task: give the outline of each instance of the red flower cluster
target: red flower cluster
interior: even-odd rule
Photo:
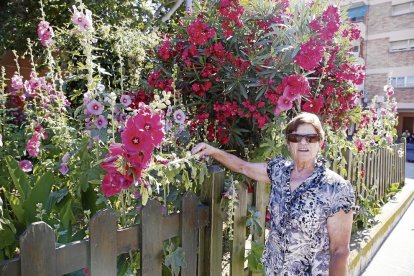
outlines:
[[[202,18],[198,17],[194,22],[187,27],[187,31],[189,38],[190,42],[197,45],[203,45],[207,44],[208,39],[210,39],[214,38],[215,34],[215,32],[214,28],[212,28],[207,24],[202,21]]]
[[[320,39],[324,41],[330,41],[338,30],[341,23],[339,12],[337,7],[331,5],[323,12],[322,16],[316,18],[310,22],[311,29],[317,32]]]
[[[163,60],[166,61],[171,57],[173,56],[173,52],[171,50],[171,41],[167,40],[168,41],[164,41],[161,45],[158,52],[159,57]]]
[[[324,45],[318,41],[314,38],[312,38],[307,42],[305,43],[300,46],[300,50],[294,59],[294,62],[300,66],[304,69],[310,71],[316,68],[320,63],[322,61],[324,49]]]
[[[309,41],[301,45],[299,53],[294,57],[294,62],[300,66],[304,69],[309,71],[315,69],[319,65],[322,60],[325,46],[331,46],[334,35],[338,32],[341,21],[338,8],[335,6],[330,5],[323,13],[322,15],[318,17],[311,21],[309,25],[311,29],[316,32],[316,37],[311,37]]]
[[[229,37],[233,35],[234,34],[233,27],[241,28],[243,26],[243,22],[240,20],[240,16],[244,13],[244,9],[243,7],[239,5],[239,1],[237,0],[221,0],[219,4],[219,13],[225,18],[222,22],[223,33],[225,37]]]
[[[340,69],[335,72],[335,77],[339,82],[344,81],[350,81],[355,84],[358,85],[362,84],[364,80],[365,74],[365,67],[361,65],[359,65],[344,63],[340,68]]]
[[[146,168],[149,164],[154,147],[158,147],[164,138],[164,132],[161,120],[161,115],[152,113],[148,106],[141,103],[137,114],[127,120],[125,129],[121,134],[122,144],[116,143],[110,145],[110,150],[101,166],[107,173],[103,179],[102,184],[102,190],[105,196],[109,197],[118,193],[123,189],[129,188],[135,180],[136,183],[141,176],[142,170]]]
[[[147,82],[148,80],[148,85],[152,86],[152,87],[160,89],[160,90],[172,92],[173,90],[172,84],[173,80],[171,79],[162,80],[161,77],[161,72],[159,71],[153,71],[148,77]]]

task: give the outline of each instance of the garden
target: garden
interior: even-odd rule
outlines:
[[[346,178],[347,151],[355,155],[354,162],[363,162],[363,154],[381,148],[391,147],[396,140],[396,105],[393,88],[385,83],[386,98],[384,103],[378,103],[375,97],[367,107],[362,107],[360,86],[364,80],[364,67],[350,54],[351,42],[359,39],[359,29],[347,20],[346,10],[322,1],[265,0],[261,1],[218,0],[212,1],[126,1],[122,4],[112,1],[77,0],[70,4],[59,1],[45,1],[31,4],[30,21],[23,25],[12,15],[6,18],[3,31],[3,49],[13,49],[17,70],[9,77],[3,66],[0,76],[0,261],[18,257],[20,252],[18,238],[32,222],[43,221],[52,226],[58,245],[89,238],[89,220],[100,210],[109,208],[118,214],[118,227],[123,228],[142,223],[141,211],[151,199],[161,203],[163,214],[171,214],[180,210],[182,198],[187,191],[200,192],[213,160],[197,159],[189,152],[196,143],[206,141],[250,161],[265,161],[279,154],[288,155],[283,130],[290,118],[303,111],[315,113],[321,118],[327,137],[321,153]],[[227,172],[221,205],[227,215],[227,221],[224,227],[225,239],[232,240],[232,217],[238,206],[239,183],[245,183],[252,189],[251,181]],[[362,186],[358,199],[360,207],[354,218],[355,231],[369,227],[373,216],[378,212],[380,200],[371,196],[376,187]],[[177,276],[183,264],[183,252],[178,239],[172,239],[164,245],[164,272]],[[139,268],[139,251],[118,258],[118,274],[136,273]],[[258,231],[255,220],[267,215],[250,208],[248,232]],[[30,74],[24,75],[18,66],[23,59],[31,63]],[[362,171],[353,186],[364,182],[366,172]],[[22,28],[11,33],[11,26]]]

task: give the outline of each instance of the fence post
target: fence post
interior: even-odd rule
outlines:
[[[406,173],[405,164],[407,151],[406,146],[406,139],[404,138],[402,138],[402,149],[404,153],[404,155],[401,162],[402,164],[400,174],[400,183],[404,183],[405,185],[405,177]]]
[[[181,276],[192,276],[196,275],[197,271],[197,237],[198,232],[197,225],[197,196],[192,192],[187,192],[184,196],[182,201],[181,230],[182,247],[184,251],[185,256],[186,266],[182,268]]]
[[[158,276],[162,275],[162,228],[163,226],[161,222],[163,217],[160,203],[155,200],[150,200],[145,207],[142,208],[141,229],[141,266],[142,276]]]
[[[199,265],[199,275],[213,275],[211,276],[221,275],[222,250],[223,236],[223,220],[220,205],[224,184],[224,170],[220,166],[214,165],[209,167],[209,175],[202,187],[200,198],[203,204],[209,205],[210,223],[205,229],[201,231],[200,238],[200,260],[202,260]]]
[[[231,265],[230,267],[232,276],[237,276],[244,275],[245,244],[246,236],[246,230],[247,208],[247,188],[245,183],[240,183],[238,193],[239,205],[235,211],[234,216],[234,228],[233,241],[231,253]]]
[[[267,185],[268,184],[264,183],[257,182],[255,186],[255,204],[256,210],[260,212],[260,226],[262,227],[263,231],[262,230],[262,235],[256,235],[254,236],[254,240],[259,242],[264,243],[265,239],[265,224],[266,212],[266,208],[268,201],[268,197],[266,191]]]
[[[90,272],[92,276],[110,276],[117,275],[117,216],[111,209],[106,209],[98,212],[93,216],[90,222]]]
[[[21,276],[39,275],[52,276],[57,274],[55,242],[55,234],[52,228],[44,222],[34,222],[25,231],[20,238],[21,266]]]

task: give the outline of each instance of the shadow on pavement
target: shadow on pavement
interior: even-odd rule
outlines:
[[[414,163],[414,144],[412,143],[408,143],[406,146],[407,151],[406,156],[406,161],[412,163]]]

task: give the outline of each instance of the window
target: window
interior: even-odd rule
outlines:
[[[406,3],[397,5],[393,5],[392,8],[392,15],[400,15],[408,13],[410,13],[414,12],[414,1],[413,1]]]
[[[362,5],[364,6],[361,6],[349,9],[347,13],[348,13],[348,18],[349,18],[351,22],[359,22],[364,21],[365,15],[367,11],[368,7],[367,5]]]
[[[414,39],[406,39],[408,40],[403,40],[390,42],[390,51],[392,52],[408,50],[414,50]]]
[[[391,85],[397,88],[400,87],[414,87],[414,76],[404,76],[402,77],[392,77],[390,78],[391,82]]]

